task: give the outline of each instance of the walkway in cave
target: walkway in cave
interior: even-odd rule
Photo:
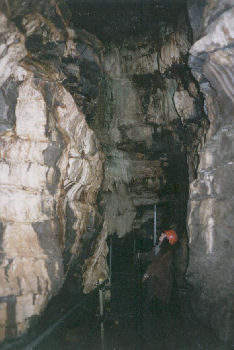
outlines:
[[[143,303],[141,279],[145,266],[134,262],[134,241],[132,236],[122,239],[113,238],[113,244],[112,297],[110,303],[106,305],[105,328],[105,347],[101,345],[100,326],[98,319],[98,290],[85,297],[78,296],[73,293],[73,297],[58,296],[50,305],[41,321],[30,335],[18,342],[5,344],[1,350],[15,349],[28,350],[34,349],[41,350],[149,350],[201,350],[226,350],[230,349],[215,338],[213,333],[201,325],[195,318],[191,310],[189,302],[189,296],[181,291],[174,292],[170,306],[166,309],[157,310],[147,309]],[[40,336],[56,323],[56,319],[61,319],[72,306],[79,304],[67,318],[61,320],[58,327],[41,341]],[[137,239],[136,250],[146,250],[150,248],[151,240]]]

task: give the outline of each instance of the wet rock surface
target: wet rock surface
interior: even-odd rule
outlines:
[[[116,39],[103,41],[105,49],[103,62],[105,77],[101,86],[98,112],[92,125],[106,155],[105,172],[105,178],[102,189],[101,204],[106,214],[105,219],[109,234],[116,234],[121,237],[135,230],[140,235],[152,237],[153,227],[153,207],[157,203],[157,226],[158,232],[174,224],[181,237],[181,247],[177,257],[177,281],[179,286],[184,283],[183,277],[187,262],[186,254],[186,229],[185,218],[188,190],[188,178],[194,179],[197,167],[197,153],[203,138],[207,125],[206,117],[202,111],[203,101],[196,82],[187,68],[187,60],[186,55],[190,47],[190,33],[183,11],[178,16],[178,21],[164,22],[154,26],[154,34],[142,35],[138,34],[123,38],[121,43]]]
[[[87,254],[92,254],[92,248],[82,257],[84,245],[88,242],[93,242],[101,231],[101,221],[96,204],[96,199],[102,180],[102,171],[103,155],[99,148],[97,139],[87,123],[81,107],[78,107],[70,91],[69,83],[72,75],[74,83],[80,81],[80,65],[73,63],[75,57],[79,57],[83,64],[95,61],[95,65],[99,64],[98,58],[85,42],[88,37],[78,40],[71,28],[67,26],[62,6],[58,2],[44,7],[45,3],[41,2],[33,5],[29,2],[17,9],[17,1],[9,4],[9,8],[3,5],[2,24],[1,29],[6,48],[2,47],[1,78],[1,131],[0,140],[1,146],[0,181],[1,261],[0,272],[1,278],[0,297],[1,309],[0,338],[20,336],[28,328],[34,317],[42,313],[48,302],[60,289],[73,264],[73,260],[79,258],[81,267]],[[89,56],[81,56],[78,49],[81,44],[90,51]],[[96,274],[104,274],[103,269],[106,263],[105,258],[96,270]],[[89,229],[89,236],[82,242],[82,236]],[[34,8],[34,13],[30,12],[31,4]],[[94,225],[100,230],[93,232]],[[11,20],[7,19],[10,10]],[[82,272],[78,277],[82,280]]]
[[[31,310],[24,317],[26,325],[22,330],[26,329],[31,316],[41,312],[50,298],[57,292],[66,277],[71,273],[83,284],[84,292],[88,293],[94,288],[98,278],[108,278],[106,258],[108,251],[106,240],[108,235],[116,234],[121,237],[137,229],[139,234],[148,235],[153,226],[153,204],[159,203],[158,221],[160,230],[174,224],[181,235],[185,238],[185,224],[186,198],[188,185],[186,152],[193,144],[189,140],[190,133],[198,134],[204,127],[200,121],[199,94],[186,67],[186,54],[189,48],[189,31],[184,15],[180,14],[177,23],[170,16],[170,24],[165,22],[154,26],[153,33],[158,35],[157,43],[151,36],[131,37],[123,42],[107,40],[104,45],[93,35],[79,28],[75,30],[69,26],[70,13],[60,0],[52,4],[25,2],[21,8],[16,7],[17,1],[13,1],[8,8],[7,2],[1,7],[5,17],[11,15],[12,26],[17,36],[19,30],[22,37],[19,48],[13,46],[12,67],[10,76],[5,76],[1,97],[3,127],[1,136],[2,148],[2,204],[3,238],[8,240],[5,230],[5,222],[14,222],[14,233],[22,228],[22,236],[27,230],[31,241],[37,240],[38,247],[45,255],[42,260],[46,275],[44,288],[39,283],[27,292],[43,296],[37,311]],[[186,264],[186,238],[183,241],[177,263],[178,283],[183,285],[183,277]],[[7,320],[5,307],[3,311],[3,339]],[[12,241],[12,260],[16,259],[15,246]],[[190,105],[183,106],[185,100],[188,93]],[[22,292],[12,288],[13,297]],[[40,271],[32,279],[40,280]],[[27,56],[18,64],[19,59],[27,52]],[[178,162],[182,164],[180,170],[175,166]],[[15,277],[20,284],[20,272]],[[21,334],[17,327],[13,335]],[[29,243],[25,243],[26,249],[30,251]],[[188,117],[185,109],[191,112]],[[1,269],[5,273],[4,263]]]
[[[188,220],[190,259],[188,271],[188,277],[194,288],[193,301],[194,310],[201,320],[215,329],[220,338],[227,342],[233,342],[234,313],[233,276],[233,270],[234,266],[232,229],[233,225],[233,182],[231,173],[233,172],[233,87],[233,47],[234,37],[232,16],[234,10],[232,1],[225,1],[221,3],[214,1],[206,1],[199,20],[191,20],[195,33],[197,27],[202,27],[199,38],[190,49],[190,64],[193,74],[199,82],[204,96],[210,125],[205,144],[201,149],[197,177],[190,185],[190,194]],[[191,19],[197,11],[192,3],[189,7]]]
[[[83,288],[84,293],[91,293],[99,279],[108,279],[107,242],[109,236],[125,237],[133,232],[138,237],[146,236],[152,239],[153,225],[153,204],[157,204],[157,231],[173,227],[181,238],[175,261],[177,287],[183,287],[188,258],[186,228],[187,200],[189,194],[188,219],[187,226],[190,242],[188,278],[194,289],[193,304],[201,320],[210,327],[216,329],[221,339],[229,343],[232,338],[233,318],[232,271],[233,267],[231,230],[233,226],[232,170],[233,120],[233,6],[230,1],[188,1],[188,20],[184,2],[163,1],[122,5],[121,1],[97,7],[91,0],[85,4],[71,1],[70,8],[61,0],[51,2],[28,0],[19,5],[17,0],[0,1],[1,14],[0,77],[0,142],[1,146],[0,177],[0,271],[2,283],[0,289],[0,340],[22,334],[37,315],[41,314],[48,302],[60,289],[64,281],[67,288]],[[194,43],[192,47],[192,33],[188,24],[189,19],[194,31]],[[73,286],[68,285],[73,278]],[[72,332],[67,337],[72,340]]]

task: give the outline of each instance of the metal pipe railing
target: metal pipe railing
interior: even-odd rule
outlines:
[[[157,218],[156,205],[155,203],[154,208],[154,247],[156,244],[157,237],[156,232]]]

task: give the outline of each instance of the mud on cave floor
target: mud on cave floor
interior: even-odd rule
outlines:
[[[189,294],[182,290],[173,292],[170,305],[164,308],[146,307],[144,301],[141,279],[146,266],[134,261],[133,250],[133,241],[129,239],[124,242],[124,251],[121,240],[115,239],[113,247],[113,263],[111,292],[112,296],[110,301],[105,307],[104,330],[105,348],[101,343],[101,339],[99,311],[99,294],[97,290],[86,296],[72,292],[72,296],[68,294],[58,296],[51,303],[39,323],[27,336],[16,342],[5,344],[2,350],[13,349],[29,350],[33,349],[40,350],[151,350],[228,350],[233,348],[222,343],[216,338],[213,332],[206,328],[197,321],[190,307]],[[57,320],[62,318],[73,306],[79,304],[67,317],[61,321],[54,331],[37,344],[40,335],[55,324]],[[143,249],[148,245],[147,241]]]

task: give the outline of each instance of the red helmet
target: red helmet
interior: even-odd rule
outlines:
[[[164,233],[166,234],[167,238],[168,239],[170,244],[173,245],[178,241],[178,236],[174,230],[165,230]]]

